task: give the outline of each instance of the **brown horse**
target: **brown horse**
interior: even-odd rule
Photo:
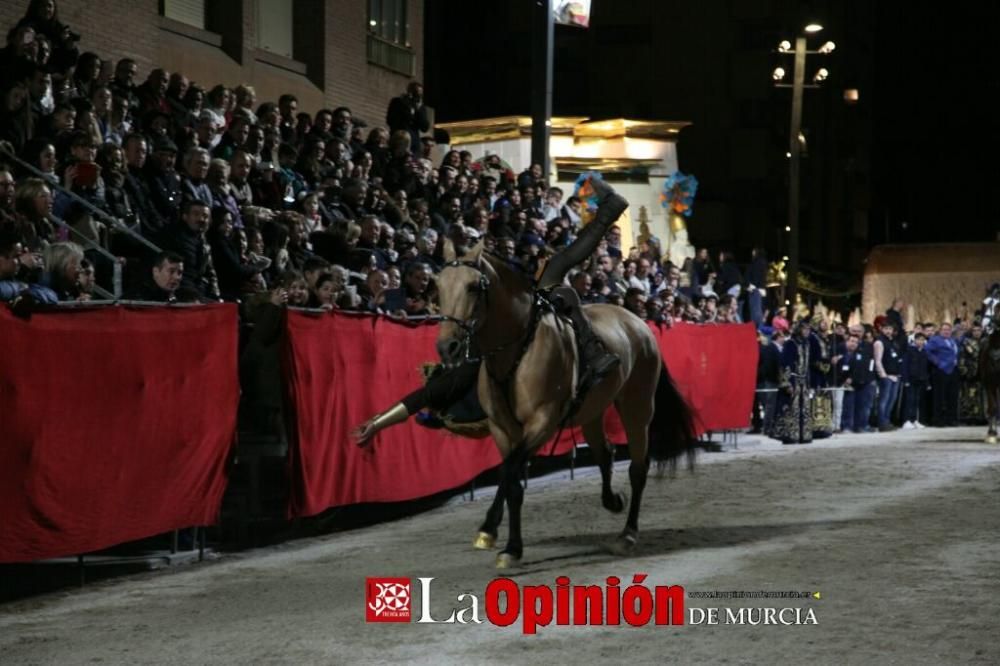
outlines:
[[[494,546],[506,501],[510,524],[507,545],[497,557],[497,567],[506,567],[522,558],[521,517],[523,490],[520,481],[527,459],[565,425],[580,425],[602,473],[602,506],[613,512],[623,511],[626,497],[611,490],[611,451],[602,425],[604,410],[613,403],[624,425],[631,459],[629,474],[632,494],[626,526],[613,547],[616,552],[628,553],[637,541],[640,504],[651,457],[660,463],[672,462],[685,453],[691,463],[696,442],[690,410],[668,376],[653,334],[644,322],[626,309],[609,305],[592,305],[585,308],[597,335],[622,363],[589,392],[572,415],[568,414],[576,396],[577,356],[574,331],[567,320],[554,314],[538,296],[526,278],[509,268],[503,260],[484,253],[481,242],[459,260],[451,243],[445,243],[446,265],[437,278],[442,321],[437,346],[444,363],[453,364],[478,352],[482,358],[477,391],[503,461],[499,488],[473,545],[483,550]]]
[[[996,323],[998,319],[994,319],[994,330],[983,342],[979,360],[979,369],[980,379],[987,398],[987,408],[988,430],[986,442],[996,444],[998,440],[997,435],[998,422],[1000,422],[1000,327]]]

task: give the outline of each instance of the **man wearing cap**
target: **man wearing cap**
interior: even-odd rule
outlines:
[[[149,188],[151,201],[161,219],[167,224],[173,223],[179,217],[181,202],[181,180],[175,169],[177,146],[167,137],[159,137],[153,147],[152,158],[146,161],[145,171],[146,179]]]

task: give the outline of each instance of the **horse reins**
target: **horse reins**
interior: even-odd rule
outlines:
[[[479,330],[480,319],[475,316],[477,310],[482,306],[484,310],[489,307],[489,288],[491,284],[489,277],[481,267],[474,263],[456,259],[445,264],[442,268],[442,272],[447,268],[465,267],[474,270],[479,277],[472,317],[465,319],[443,314],[439,315],[440,320],[452,322],[462,330],[463,334],[461,341],[464,346],[464,361],[469,362],[475,362],[484,361],[515,344],[517,340],[503,344],[481,353],[477,359],[471,356],[472,338]],[[522,350],[514,364],[515,370],[533,336],[531,330],[536,319],[534,312],[524,339]]]

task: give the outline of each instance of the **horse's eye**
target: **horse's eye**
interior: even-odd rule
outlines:
[[[481,292],[481,285],[477,282],[475,283],[470,283],[467,288],[467,292],[475,294]]]

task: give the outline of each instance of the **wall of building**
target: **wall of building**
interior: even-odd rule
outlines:
[[[210,34],[161,17],[159,0],[61,0],[58,5],[61,20],[81,35],[80,48],[114,60],[127,56],[138,61],[141,81],[154,66],[181,72],[207,89],[219,83],[232,87],[246,82],[255,86],[259,100],[273,100],[286,91],[299,97],[301,110],[313,112],[322,107],[346,106],[370,124],[383,124],[389,100],[403,92],[410,78],[368,62],[366,47],[368,3],[358,0],[294,0],[295,62],[257,50],[257,0],[209,0],[209,10],[222,19],[223,28]],[[416,56],[415,77],[421,79],[424,67],[424,0],[407,0],[410,44]],[[0,2],[0,23],[6,33],[23,15],[28,2]]]

